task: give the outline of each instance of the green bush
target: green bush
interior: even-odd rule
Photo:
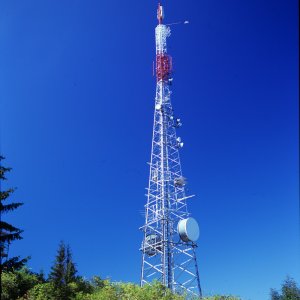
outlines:
[[[101,289],[90,295],[90,298],[83,299],[86,300],[106,300],[108,299],[113,300],[120,300],[120,298],[118,297],[116,289],[111,285],[106,285]]]
[[[176,300],[185,300],[184,296],[175,295],[168,289],[161,284],[157,282],[152,285],[141,287],[135,284],[129,283],[114,283],[110,284],[108,281],[104,281],[104,286],[98,289],[92,294],[84,296],[83,295],[79,296],[82,297],[75,300],[102,300],[106,299],[117,300]]]
[[[28,269],[24,268],[20,270],[12,272],[3,272],[1,275],[1,288],[2,286],[1,299],[4,300],[15,300],[22,297],[32,288],[40,282],[40,278],[35,274],[31,273]]]
[[[52,283],[46,282],[48,283],[38,284],[36,285],[28,292],[27,297],[28,300],[56,300],[57,292],[53,283]]]
[[[39,284],[33,287],[28,293],[28,300],[64,300],[71,299],[69,300],[76,299],[86,299],[85,296],[93,292],[92,287],[90,283],[81,279],[77,282],[72,282],[65,286],[59,286],[61,287],[56,286],[53,282],[48,282],[43,284]]]

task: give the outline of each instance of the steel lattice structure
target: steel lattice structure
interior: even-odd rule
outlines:
[[[156,280],[177,293],[185,293],[202,297],[195,250],[197,246],[195,242],[183,241],[180,237],[177,226],[179,221],[186,219],[190,216],[187,207],[187,200],[193,196],[188,196],[185,191],[186,182],[182,174],[179,152],[183,145],[182,141],[176,134],[176,129],[181,126],[181,120],[174,117],[170,96],[172,66],[172,59],[167,53],[167,38],[171,35],[170,27],[162,23],[163,15],[162,6],[158,6],[158,17],[159,23],[155,29],[156,49],[156,76],[157,80],[151,158],[149,184],[147,190],[147,202],[145,206],[145,225],[141,227],[144,234],[141,250],[142,254],[141,287]]]

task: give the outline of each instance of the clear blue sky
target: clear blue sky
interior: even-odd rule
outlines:
[[[35,271],[42,269],[48,272],[61,239],[70,244],[81,275],[89,277],[95,274],[115,280],[139,282],[141,257],[139,251],[142,235],[138,228],[144,221],[140,213],[146,200],[144,196],[147,184],[151,142],[155,87],[155,80],[152,76],[152,62],[155,56],[154,31],[156,24],[156,1],[36,0],[27,1],[1,0],[0,5],[0,55],[1,147],[7,163],[13,170],[9,177],[9,185],[18,187],[12,200],[25,202],[24,206],[6,218],[24,229],[24,239],[12,245],[11,254],[31,255],[30,266]],[[172,99],[174,110],[184,123],[179,133],[186,144],[181,153],[183,171],[189,182],[189,191],[198,195],[190,203],[190,210],[201,226],[198,256],[202,286],[205,294],[218,293],[232,293],[253,300],[267,300],[270,287],[277,288],[288,274],[300,282],[298,120],[298,4],[297,0],[208,1],[184,0],[178,1],[164,1],[167,22],[189,19],[190,25],[174,25],[168,51],[173,56],[175,72]]]

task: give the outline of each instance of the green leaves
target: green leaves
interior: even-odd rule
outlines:
[[[54,300],[58,299],[57,296],[56,288],[52,282],[49,282],[45,283],[41,283],[36,285],[30,290],[29,291],[26,299],[31,300]]]
[[[96,276],[90,281],[84,279],[80,277],[76,277],[76,281],[65,284],[59,287],[52,281],[45,281],[42,275],[32,273],[25,269],[15,272],[4,272],[2,278],[4,283],[4,287],[1,299],[6,300],[94,300],[186,300],[199,299],[174,294],[159,282],[155,282],[151,285],[147,285],[141,288],[138,284],[118,282],[114,284],[108,280],[102,280],[100,277]],[[232,296],[211,296],[202,300],[238,300],[240,299]]]
[[[1,285],[2,289],[1,298],[3,300],[11,300],[20,299],[20,297],[24,296],[28,290],[29,290],[39,283],[39,281],[36,275],[32,273],[25,268],[21,269],[21,270],[13,272],[3,272],[1,275]]]

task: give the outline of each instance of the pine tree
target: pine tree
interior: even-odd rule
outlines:
[[[64,286],[66,283],[65,279],[66,271],[66,247],[63,241],[61,241],[58,249],[54,264],[51,268],[51,271],[49,275],[49,280],[51,281],[58,287]]]
[[[2,190],[2,182],[7,180],[6,173],[11,171],[11,168],[9,168],[2,166],[2,160],[4,160],[4,157],[0,155],[0,275],[3,269],[7,271],[17,270],[24,266],[28,259],[29,258],[22,259],[18,256],[8,259],[8,250],[9,246],[14,240],[18,240],[22,239],[22,230],[2,220],[2,215],[12,211],[24,204],[17,201],[17,203],[3,204],[15,190],[14,188],[10,188],[6,190]]]
[[[62,299],[66,300],[70,299],[74,296],[74,292],[70,286],[69,283],[77,281],[76,275],[77,271],[74,263],[72,259],[71,249],[68,244],[67,247],[62,240],[59,245],[57,253],[54,264],[51,269],[49,276],[49,281],[53,283],[55,287],[55,299]]]
[[[63,286],[67,285],[72,282],[76,282],[77,278],[76,275],[77,271],[74,261],[73,263],[72,253],[69,245],[66,246],[64,242],[62,240],[59,245],[57,253],[54,264],[51,268],[51,271],[49,275],[49,280],[53,282],[56,286]]]

